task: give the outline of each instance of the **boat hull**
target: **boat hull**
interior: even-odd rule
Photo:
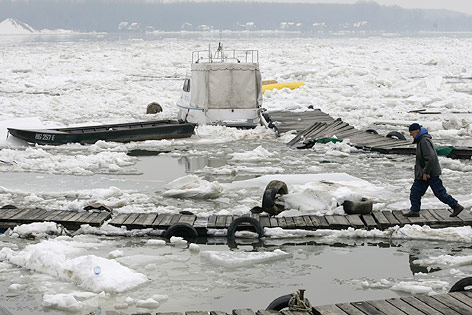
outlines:
[[[68,128],[46,129],[36,129],[38,130],[24,129],[8,128],[9,133],[17,138],[24,140],[31,143],[55,145],[70,143],[92,144],[100,140],[114,142],[123,142],[170,139],[190,137],[194,133],[195,124],[170,120],[160,120],[158,121],[136,122],[132,123],[104,125]]]

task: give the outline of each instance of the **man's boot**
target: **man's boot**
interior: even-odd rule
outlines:
[[[451,216],[449,217],[455,217],[465,208],[462,205],[458,204],[457,205],[453,207],[453,213],[449,215]]]
[[[419,211],[414,211],[410,210],[408,213],[404,213],[403,216],[406,217],[419,217]]]

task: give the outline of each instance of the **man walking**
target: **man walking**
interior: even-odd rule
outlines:
[[[439,200],[448,205],[453,209],[453,213],[449,215],[453,217],[457,216],[464,208],[458,201],[448,194],[440,179],[441,169],[436,151],[433,144],[432,139],[427,130],[423,128],[417,123],[414,123],[409,126],[409,131],[414,140],[412,141],[417,144],[416,151],[415,179],[411,188],[410,197],[411,207],[409,212],[403,215],[407,217],[419,217],[419,213],[421,205],[421,199],[422,197],[430,186],[434,194]]]

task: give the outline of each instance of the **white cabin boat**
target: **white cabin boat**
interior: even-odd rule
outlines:
[[[220,43],[217,49],[213,55],[210,48],[206,51],[196,51],[192,52],[191,76],[185,79],[181,97],[177,103],[179,110],[178,118],[184,121],[200,124],[210,124],[244,128],[253,128],[260,123],[260,115],[262,103],[262,82],[259,67],[257,50],[233,50],[226,52]]]

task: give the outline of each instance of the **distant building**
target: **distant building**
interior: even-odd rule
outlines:
[[[140,24],[136,22],[131,23],[127,22],[120,22],[118,26],[118,30],[122,32],[141,32],[142,30]]]

